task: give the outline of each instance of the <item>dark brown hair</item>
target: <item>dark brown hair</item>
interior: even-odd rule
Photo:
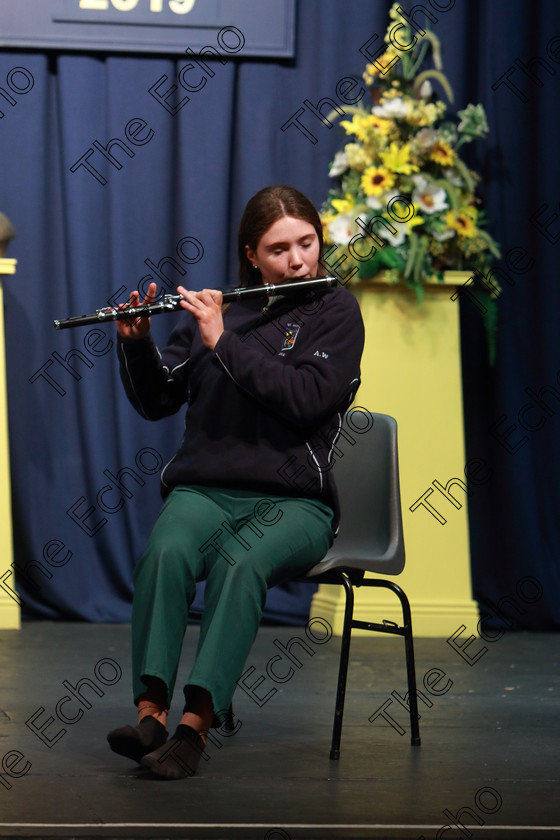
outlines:
[[[263,235],[273,223],[284,216],[295,217],[311,224],[315,229],[319,238],[320,254],[323,248],[323,232],[319,214],[309,199],[296,189],[284,185],[266,187],[254,195],[249,201],[241,219],[238,236],[239,282],[240,286],[253,286],[262,284],[261,270],[254,269],[245,252],[245,245],[254,251]]]

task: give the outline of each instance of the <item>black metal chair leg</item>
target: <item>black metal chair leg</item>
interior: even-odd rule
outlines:
[[[409,629],[405,636],[406,665],[407,670],[410,710],[411,732],[411,745],[416,746],[421,745],[421,740],[419,732],[418,713],[416,686],[413,643],[412,631],[409,626]]]
[[[378,624],[358,621],[353,621],[353,626],[384,632],[390,632],[404,637],[405,648],[411,733],[411,745],[416,746],[421,744],[418,719],[419,721],[414,655],[411,612],[408,599],[404,591],[395,582],[382,579],[366,579],[360,584],[366,586],[386,588],[393,592],[400,600],[403,617],[403,626],[384,627]]]
[[[332,739],[330,756],[330,760],[338,760],[340,755],[340,745],[342,724],[347,677],[351,636],[354,601],[354,593],[352,585],[346,574],[340,573],[341,581],[345,588],[346,599],[342,639],[341,644],[338,681]]]
[[[411,745],[416,746],[420,745],[421,741],[419,731],[419,716],[418,711],[416,679],[412,629],[412,623],[410,605],[407,597],[403,590],[394,584],[396,593],[400,599],[403,612],[403,621],[407,675],[409,698],[411,733]]]

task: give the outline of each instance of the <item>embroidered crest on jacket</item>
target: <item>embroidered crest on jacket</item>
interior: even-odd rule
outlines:
[[[299,332],[300,326],[290,326],[285,329],[285,333],[281,347],[281,351],[289,350],[293,348]]]

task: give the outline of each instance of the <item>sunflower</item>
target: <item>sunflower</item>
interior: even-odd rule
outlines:
[[[367,196],[378,195],[384,192],[394,185],[394,175],[384,166],[370,166],[364,172],[362,176],[360,185],[362,189]]]
[[[454,229],[459,236],[470,238],[474,237],[478,235],[478,230],[476,226],[477,213],[476,209],[470,206],[462,207],[456,212],[451,210],[446,213],[445,220],[447,227]]]
[[[453,165],[456,156],[455,153],[447,143],[439,139],[432,147],[429,154],[429,159],[443,166],[449,166]]]

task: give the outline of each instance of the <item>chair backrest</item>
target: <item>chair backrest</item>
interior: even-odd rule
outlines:
[[[405,566],[405,555],[400,494],[396,419],[388,415],[368,412],[360,407],[347,411],[341,436],[335,446],[339,454],[335,456],[334,475],[340,499],[341,511],[340,529],[331,549],[322,562],[312,572],[344,566],[386,574],[399,574]]]

